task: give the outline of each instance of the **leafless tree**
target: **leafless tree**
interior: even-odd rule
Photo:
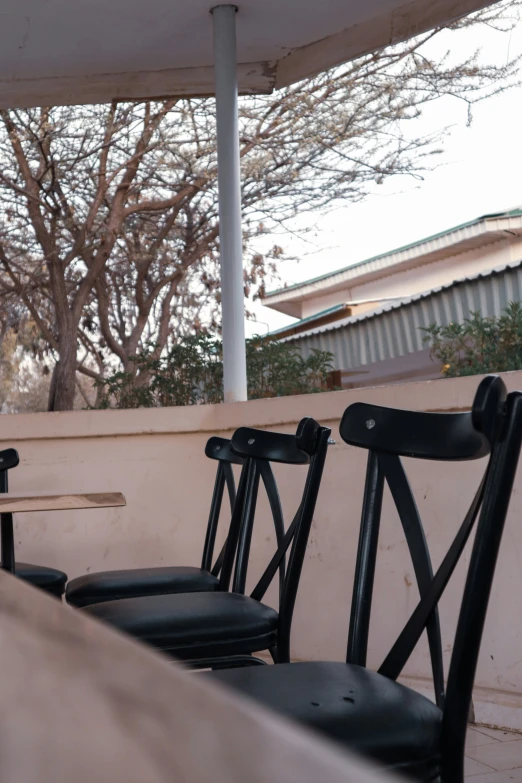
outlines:
[[[38,332],[38,351],[53,363],[49,410],[70,410],[81,375],[100,380],[109,366],[130,370],[133,355],[150,340],[161,350],[187,330],[218,329],[217,307],[219,303],[217,171],[213,100],[200,99],[1,111],[0,133],[0,295],[4,312],[14,313],[14,321],[30,320]],[[427,45],[439,33],[435,30],[415,40],[379,52],[268,96],[243,98],[240,107],[246,293],[263,290],[264,281],[283,251],[278,246],[261,255],[258,240],[305,212],[319,212],[339,203],[363,199],[372,184],[400,174],[419,176],[430,167],[441,142],[440,134],[421,138],[409,129],[427,104],[446,95],[471,104],[507,87],[515,81],[518,62],[497,66],[485,63],[479,53],[459,61],[450,53],[434,61],[427,54]],[[518,3],[499,4],[453,26],[456,44],[462,27],[484,24],[508,27]]]

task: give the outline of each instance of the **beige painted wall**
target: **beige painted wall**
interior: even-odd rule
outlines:
[[[333,428],[337,444],[331,447],[305,565],[294,624],[293,655],[297,658],[342,658],[344,654],[366,455],[340,442],[337,426],[345,407],[358,400],[412,409],[447,410],[464,409],[471,403],[478,378],[462,378],[217,406],[130,411],[100,411],[2,416],[2,447],[13,446],[20,450],[21,464],[10,476],[10,491],[59,493],[118,490],[126,495],[128,507],[120,509],[18,515],[16,522],[17,558],[63,568],[72,576],[103,569],[170,564],[197,564],[200,557],[215,467],[202,453],[209,434],[228,434],[241,424],[292,432],[301,417],[309,414]],[[476,710],[479,721],[522,729],[522,503],[520,478],[514,493],[485,633],[477,679]],[[390,510],[388,497],[380,544],[376,593],[370,643],[370,664],[377,666],[417,601],[411,564],[396,515]],[[441,559],[475,491],[481,469],[480,463],[448,465],[412,463],[410,476],[436,567]],[[459,569],[442,603],[441,612],[446,658],[448,662],[463,581],[463,568]],[[292,517],[304,476],[303,467],[275,467],[287,518]],[[265,517],[255,534],[250,582],[255,580],[274,549],[273,533]],[[412,683],[423,689],[429,675],[428,653],[423,643],[405,672]],[[521,372],[505,375],[509,388],[522,388]]]
[[[360,284],[355,280],[344,289],[310,298],[303,301],[301,306],[302,318],[308,317],[335,305],[352,300],[363,300],[386,297],[403,297],[424,292],[442,285],[446,285],[460,278],[488,271],[493,268],[522,260],[522,239],[514,237],[508,240],[503,240],[462,253],[449,255],[445,259],[429,263],[421,263],[413,268],[402,271],[393,271],[374,280]],[[353,308],[353,316],[373,310],[379,305],[368,303]]]

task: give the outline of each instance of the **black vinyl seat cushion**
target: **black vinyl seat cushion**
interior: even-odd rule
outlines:
[[[66,590],[66,602],[79,607],[83,607],[93,604],[120,599],[169,594],[214,591],[219,588],[219,580],[206,570],[193,567],[172,566],[174,567],[158,567],[146,569],[117,570],[84,575],[70,581]]]
[[[185,660],[234,655],[248,654],[268,649],[276,643],[278,619],[276,611],[245,595],[223,592],[196,592],[191,593],[133,598],[106,602],[85,607],[84,611],[151,645],[167,652],[174,657]]]
[[[336,662],[305,662],[215,671],[205,675],[239,691],[268,707],[317,731],[348,748],[407,775],[427,780],[438,778],[440,732],[443,712],[428,699],[412,690],[365,668]]]
[[[19,578],[57,597],[61,597],[64,593],[67,580],[67,574],[57,569],[15,561],[15,575]]]

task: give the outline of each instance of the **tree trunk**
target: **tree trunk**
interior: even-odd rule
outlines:
[[[54,368],[50,387],[48,411],[68,411],[73,410],[75,396],[76,360],[76,340],[72,345],[66,345],[60,352],[60,358]]]

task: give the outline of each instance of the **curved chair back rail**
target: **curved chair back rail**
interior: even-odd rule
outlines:
[[[433,460],[462,460],[479,459],[489,453],[489,444],[486,436],[476,430],[473,423],[471,412],[461,413],[432,413],[392,409],[364,403],[355,403],[346,409],[340,423],[340,434],[344,441],[351,445],[394,455]]]
[[[231,443],[230,439],[226,439],[218,436],[211,436],[207,442],[205,448],[205,456],[208,458],[232,464],[241,465],[243,464],[243,458],[235,453],[231,448]]]
[[[298,446],[296,435],[277,433],[243,427],[235,431],[231,440],[231,447],[234,453],[244,458],[257,459],[262,459],[267,461],[301,465],[309,463],[309,455]]]

